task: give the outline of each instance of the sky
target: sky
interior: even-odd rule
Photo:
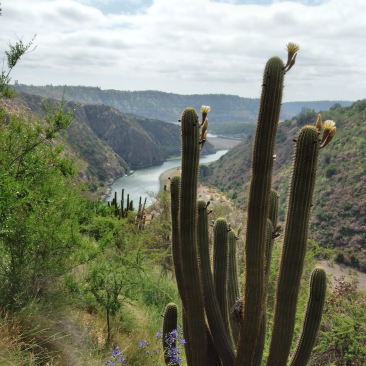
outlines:
[[[34,0],[2,0],[2,15],[0,19],[0,53],[4,54],[9,42],[13,44],[20,37],[26,43],[35,35],[36,49],[23,57],[12,73],[12,80],[23,84],[46,85],[75,85],[98,86],[104,89],[131,90],[157,90],[182,94],[232,94],[250,98],[260,98],[263,71],[266,61],[273,56],[280,56],[285,62],[287,58],[286,45],[289,41],[300,44],[295,66],[285,76],[284,101],[343,100],[353,101],[366,98],[366,0],[306,0],[292,1],[270,0]]]

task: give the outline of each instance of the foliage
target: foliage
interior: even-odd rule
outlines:
[[[339,278],[335,278],[334,283],[331,287],[329,293],[325,306],[323,320],[319,337],[310,365],[326,365],[333,364],[338,366],[349,365],[353,366],[366,364],[366,318],[364,310],[366,303],[366,295],[365,291],[357,291],[357,278],[353,277],[350,281],[345,281],[343,275]]]
[[[238,137],[243,140],[248,136],[254,134],[255,130],[256,124],[252,122],[233,122],[221,122],[215,123],[210,125],[210,133],[227,136],[233,136]]]
[[[0,217],[0,249],[1,305],[12,308],[21,306],[44,289],[44,282],[48,273],[62,273],[65,269],[65,259],[77,246],[82,245],[83,241],[78,232],[78,215],[81,209],[80,198],[80,187],[74,178],[79,169],[73,158],[64,152],[65,144],[57,139],[60,132],[68,127],[72,120],[72,114],[63,112],[63,101],[58,109],[47,106],[47,114],[45,119],[36,120],[28,116],[12,114],[7,118],[3,109],[0,124],[0,182],[1,186]]]
[[[360,100],[347,107],[338,107],[328,111],[320,112],[323,121],[328,119],[336,121],[337,133],[331,144],[321,151],[314,196],[310,230],[311,238],[321,246],[344,251],[349,250],[353,251],[359,262],[354,266],[362,270],[366,270],[365,261],[366,234],[364,228],[366,224],[365,200],[366,194],[366,155],[363,147],[366,143],[366,100]],[[238,195],[236,201],[237,207],[245,209],[247,205],[246,194],[250,179],[253,139],[238,144],[219,160],[211,164],[202,176],[203,180],[223,189],[231,195],[236,191]],[[275,152],[276,156],[273,186],[280,194],[280,221],[285,220],[285,207],[288,194],[288,188],[291,175],[290,166],[293,158],[294,140],[300,125],[309,123],[314,124],[318,115],[310,109],[304,109],[300,115],[279,124]],[[346,261],[350,264],[350,258],[346,257]]]
[[[11,80],[10,74],[23,55],[32,47],[35,37],[35,35],[28,44],[25,44],[22,39],[18,40],[14,45],[10,43],[8,44],[9,50],[4,52],[7,60],[7,65],[8,69],[6,71],[3,65],[0,77],[0,99],[5,97],[6,98],[11,98],[15,96],[16,92],[14,89],[11,89],[9,84]]]

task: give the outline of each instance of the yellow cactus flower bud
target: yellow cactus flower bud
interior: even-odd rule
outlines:
[[[208,119],[206,118],[202,126],[201,135],[201,140],[202,138],[202,137],[205,133],[207,131],[208,125]]]
[[[206,116],[210,111],[210,106],[208,106],[202,105],[201,108],[201,113],[206,113]]]
[[[326,120],[324,123],[324,130],[328,130],[330,131],[334,128],[335,124],[336,123],[332,120]]]
[[[320,148],[324,148],[327,144],[328,145],[335,135],[336,131],[336,127],[333,127],[333,128],[328,134],[325,140],[321,146],[320,147]]]
[[[300,48],[298,44],[291,42],[289,42],[286,46],[286,48],[288,52],[288,59],[286,64],[284,67],[285,72],[289,71],[295,63],[296,55],[297,55],[296,53]]]
[[[286,46],[286,48],[288,52],[293,54],[297,52],[300,48],[298,44],[291,42],[289,42]]]
[[[320,114],[319,114],[317,119],[316,126],[317,131],[320,132],[322,128],[322,119]]]
[[[323,129],[324,129],[322,138],[320,144],[320,148],[322,148],[326,146],[330,141],[330,140],[325,144],[326,141],[331,132],[335,127],[335,122],[331,120],[326,120],[323,125]],[[335,132],[334,133],[335,135]]]
[[[210,111],[210,106],[208,106],[202,105],[201,108],[202,117],[202,121],[201,125],[205,122],[207,115]]]

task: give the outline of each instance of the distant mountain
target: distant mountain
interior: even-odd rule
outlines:
[[[344,107],[339,106],[329,111],[321,112],[323,121],[329,119],[336,121],[337,133],[331,143],[325,148],[321,150],[311,220],[310,237],[321,245],[343,250],[350,263],[366,272],[366,155],[365,151],[366,141],[366,99],[355,102],[352,106]],[[201,167],[200,176],[201,180],[209,182],[225,191],[231,196],[236,197],[235,201],[241,208],[246,209],[249,183],[250,179],[253,138],[250,137],[233,148],[218,160],[207,167]],[[317,114],[308,109],[292,119],[279,124],[275,151],[276,157],[272,187],[280,193],[280,220],[284,221],[290,178],[295,139],[302,126],[309,124],[315,125]]]
[[[209,117],[209,122],[234,121],[256,121],[259,107],[259,99],[245,98],[233,95],[217,94],[210,94],[184,95],[154,91],[135,91],[103,90],[95,87],[69,86],[66,88],[65,99],[79,103],[92,104],[103,104],[111,106],[124,113],[130,113],[148,118],[172,122],[179,119],[184,108],[189,107],[194,107],[198,112],[203,104],[211,106],[211,110]],[[18,91],[39,95],[49,98],[51,97],[60,100],[64,90],[64,86],[29,86],[20,84],[13,87]],[[284,105],[281,112],[280,119],[286,119],[290,118],[295,114],[288,110]]]
[[[287,102],[283,103],[283,106],[285,106],[287,110],[295,114],[299,114],[301,112],[302,108],[308,108],[312,109],[316,112],[322,111],[326,111],[328,110],[335,105],[339,104],[343,107],[347,107],[351,105],[352,105],[353,102],[349,101],[328,101],[324,100],[326,101],[314,101],[292,102]]]
[[[123,113],[109,106],[103,105],[95,105],[79,104],[74,115],[74,120],[67,132],[69,144],[81,154],[81,158],[85,160],[86,166],[81,173],[83,180],[90,182],[95,180],[105,182],[123,175],[131,169],[161,164],[168,158],[180,155],[181,146],[180,141],[180,127],[174,124]],[[36,115],[45,115],[45,99],[37,95],[19,93],[14,100],[7,102],[9,111],[11,106],[20,110],[29,111]],[[215,153],[213,145],[207,142],[204,147],[202,153],[206,154]],[[75,102],[67,102],[64,108],[72,110],[76,107]],[[50,104],[59,103],[58,101],[48,99]]]

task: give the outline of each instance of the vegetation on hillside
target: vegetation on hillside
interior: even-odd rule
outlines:
[[[321,113],[323,120],[330,119],[336,121],[337,133],[332,143],[322,152],[317,173],[317,181],[314,198],[310,230],[310,236],[322,246],[342,250],[345,262],[365,272],[366,254],[366,238],[365,234],[366,216],[364,208],[366,192],[366,157],[363,147],[366,143],[366,100],[361,100],[348,107],[342,107],[336,104],[329,111]],[[247,203],[245,195],[250,177],[253,138],[248,138],[208,167],[202,167],[200,176],[202,180],[210,183],[220,188],[230,196],[235,198],[235,202],[240,208],[245,209]],[[313,110],[304,108],[298,116],[279,124],[275,151],[276,155],[273,186],[280,193],[280,220],[283,221],[285,213],[284,207],[287,199],[290,176],[290,166],[295,145],[293,141],[299,128],[307,124],[314,124],[318,116]]]
[[[259,104],[259,99],[249,98],[245,98],[233,95],[217,94],[206,94],[182,95],[157,91],[135,91],[103,90],[98,87],[68,86],[65,96],[66,100],[87,104],[103,104],[111,106],[124,113],[130,113],[152,119],[157,119],[171,122],[175,122],[180,118],[182,110],[187,106],[191,106],[199,110],[202,105],[206,105],[215,106],[210,113],[210,122],[233,121],[255,121],[257,116]],[[63,87],[49,85],[41,86],[17,85],[13,87],[19,92],[23,92],[40,95],[44,97],[52,97],[60,100],[62,96]],[[281,114],[281,119],[291,118],[294,115],[283,106]]]
[[[256,123],[250,122],[239,122],[229,121],[227,122],[220,122],[210,125],[209,129],[210,133],[222,136],[234,137],[242,140],[246,139],[248,136],[252,136],[255,132]]]

